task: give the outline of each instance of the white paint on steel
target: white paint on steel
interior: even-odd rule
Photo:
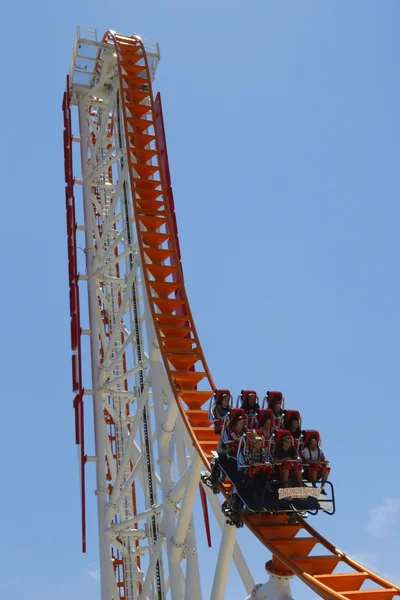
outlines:
[[[222,539],[219,550],[211,594],[210,600],[224,600],[227,581],[233,556],[237,530],[236,527],[225,523],[223,531]]]
[[[249,596],[246,597],[245,600],[293,600],[290,587],[291,577],[280,577],[271,574],[268,582],[264,584],[259,584],[255,586]]]

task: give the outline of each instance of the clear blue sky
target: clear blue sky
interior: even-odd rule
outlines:
[[[162,93],[186,284],[199,333],[216,384],[237,392],[243,387],[283,390],[288,407],[301,409],[304,426],[321,430],[337,496],[337,516],[311,520],[335,544],[399,582],[400,488],[398,477],[399,359],[399,157],[400,123],[399,34],[400,6],[398,0],[211,1],[155,0],[147,2],[41,1],[8,4],[3,13],[2,163],[3,167],[3,291],[0,298],[3,327],[3,482],[0,554],[0,596],[34,600],[98,600],[94,504],[90,503],[89,550],[86,556],[80,554],[78,474],[74,438],[70,367],[61,102],[76,24],[92,25],[102,33],[109,28],[159,41],[162,55],[156,86]],[[240,532],[257,581],[265,581],[264,562],[269,558],[245,532]],[[203,529],[197,532],[207,564],[214,563],[216,548],[206,554]],[[231,576],[228,599],[242,600],[235,575]],[[312,596],[300,583],[294,583],[295,600],[308,600]],[[204,569],[204,600],[210,585],[210,574]]]

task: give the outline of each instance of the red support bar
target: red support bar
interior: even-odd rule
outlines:
[[[172,226],[179,257],[180,265],[181,267],[181,256],[175,208],[173,193],[172,189],[167,147],[165,130],[160,92],[158,93],[154,101],[155,109],[155,127],[158,139],[160,151],[160,157],[161,159],[160,164],[164,180],[166,183],[166,188],[168,204],[172,220]]]
[[[82,539],[82,551],[86,553],[86,516],[85,493],[85,462],[86,464],[84,441],[84,415],[82,373],[81,342],[80,308],[79,299],[79,290],[77,266],[76,223],[73,172],[72,139],[72,131],[70,101],[70,89],[69,76],[67,76],[66,91],[63,97],[62,107],[64,119],[64,130],[63,134],[64,150],[64,164],[66,188],[66,217],[69,282],[70,316],[72,359],[72,384],[73,390],[76,395],[73,404],[75,415],[75,437],[76,443],[79,447],[79,462],[81,497]]]
[[[172,227],[172,232],[174,236],[183,280],[183,274],[181,260],[181,255],[175,207],[170,174],[167,145],[162,107],[161,96],[158,92],[154,102],[155,112],[155,128],[160,150],[160,165],[166,189],[167,203],[171,217]],[[185,316],[187,313],[183,304],[176,311],[177,315]],[[180,280],[175,270],[172,275],[174,283]],[[179,288],[174,294],[177,299],[181,299],[181,292]],[[175,262],[173,257],[171,257],[171,264],[175,267]],[[168,223],[166,225],[166,233],[170,233]],[[168,244],[170,250],[173,245],[169,239]],[[189,369],[195,372],[195,365]],[[184,324],[188,326],[189,322]],[[193,389],[197,389],[196,385]]]
[[[207,537],[208,547],[212,547],[211,536],[209,519],[207,499],[205,492],[201,484],[199,484],[200,495],[202,506],[205,525],[205,528]]]

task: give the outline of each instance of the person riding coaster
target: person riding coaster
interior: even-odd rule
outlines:
[[[311,483],[315,489],[317,480],[321,479],[320,493],[326,496],[325,484],[328,479],[330,472],[329,462],[326,458],[320,446],[320,437],[318,432],[305,432],[304,439],[304,446],[301,453],[303,461],[305,465],[305,476]]]
[[[270,440],[265,440],[260,431],[247,431],[246,438],[243,447],[243,452],[240,445],[238,449],[238,469],[244,471],[245,478],[244,485],[252,488],[253,496],[253,505],[262,508],[266,491],[271,492],[271,488],[269,484],[269,480],[272,475],[272,469],[270,451]]]
[[[276,466],[279,466],[279,474],[283,481],[283,487],[289,487],[289,475],[291,473],[298,487],[302,487],[302,471],[301,460],[293,444],[293,439],[289,432],[290,431],[282,431],[278,442],[275,447],[273,461]]]
[[[246,425],[248,429],[252,429],[257,427],[258,423],[258,416],[260,409],[257,393],[255,391],[247,390],[242,390],[237,400],[237,406],[240,401],[241,403],[241,408],[245,411],[247,420]]]
[[[232,397],[229,390],[216,390],[211,398],[209,413],[209,419],[214,425],[214,430],[217,435],[222,434],[224,428],[229,424],[232,408]]]
[[[283,399],[281,393],[272,392],[269,405],[274,404],[275,416],[271,407],[267,409],[262,408],[258,414],[260,430],[247,430],[248,419],[243,408],[231,409],[230,422],[224,419],[218,442],[218,451],[212,451],[214,457],[211,461],[211,472],[202,471],[200,480],[218,494],[221,488],[226,478],[232,483],[232,490],[221,507],[223,513],[229,520],[229,524],[239,527],[243,525],[241,518],[242,513],[284,513],[306,517],[321,510],[328,514],[333,514],[335,510],[334,496],[329,500],[324,500],[325,504],[320,505],[317,496],[313,493],[306,494],[307,486],[297,492],[289,490],[290,479],[294,479],[294,484],[299,488],[303,487],[302,466],[305,466],[305,478],[315,487],[318,478],[322,478],[322,490],[329,473],[329,467],[316,459],[321,457],[321,451],[310,438],[310,434],[316,433],[319,441],[319,432],[300,431],[301,437],[297,435],[300,429],[301,421],[300,413],[296,410],[290,410],[283,412],[281,408]],[[277,416],[278,408],[286,425],[285,430],[272,431],[272,419]],[[306,452],[303,456],[304,464],[296,451],[299,447]],[[219,390],[218,400],[220,403],[226,390]],[[308,445],[311,449],[310,459],[307,454]],[[328,482],[331,490],[333,495],[333,486]],[[284,488],[288,489],[286,493],[282,493]],[[292,438],[293,433],[297,439]],[[315,451],[320,453],[317,457]]]
[[[206,471],[201,472],[201,479],[207,486],[212,488],[214,493],[219,493],[219,483],[222,483],[225,479],[225,475],[220,468],[220,460],[223,456],[227,456],[232,459],[236,460],[237,451],[241,439],[245,432],[245,417],[242,410],[238,410],[233,416],[229,426],[224,429],[222,436],[218,443],[218,458],[213,458],[211,462],[212,469],[210,474]]]
[[[266,441],[271,440],[273,436],[273,431],[272,424],[273,414],[271,410],[261,410],[259,417],[259,424],[260,432]]]
[[[283,410],[284,400],[283,396],[281,392],[267,392],[266,396],[264,397],[263,404],[267,401],[268,408],[272,410],[272,427],[273,431],[277,431],[283,428],[284,421],[285,411]]]
[[[284,425],[283,429],[288,429],[294,441],[295,450],[299,450],[300,442],[302,434],[301,427],[301,420],[300,413],[296,410],[285,410]]]

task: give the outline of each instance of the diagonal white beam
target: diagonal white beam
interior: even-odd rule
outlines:
[[[188,478],[186,488],[183,496],[180,514],[173,539],[171,542],[172,546],[171,551],[171,562],[180,562],[180,559],[192,516],[192,512],[197,491],[200,473],[202,466],[202,461],[200,457],[196,452],[192,459],[191,472]]]

